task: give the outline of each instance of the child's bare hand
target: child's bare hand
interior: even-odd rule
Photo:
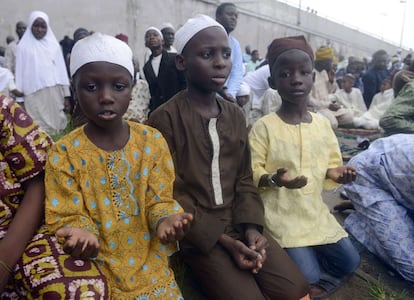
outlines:
[[[328,169],[327,173],[327,177],[333,180],[338,183],[344,184],[349,183],[356,180],[356,170],[354,167],[346,166],[339,166],[339,167]]]
[[[331,83],[333,83],[335,79],[335,71],[333,68],[329,70],[327,70],[328,78]]]
[[[250,270],[256,274],[262,267],[265,257],[263,257],[261,253],[251,249],[242,242],[238,240],[233,240],[231,247],[228,248],[234,260],[240,269],[246,270]]]
[[[249,228],[245,230],[245,235],[248,247],[252,250],[256,251],[259,254],[256,259],[256,267],[252,269],[252,272],[257,274],[261,268],[262,268],[267,256],[266,255],[266,248],[267,248],[269,244],[267,238],[260,233],[256,228]]]
[[[251,270],[251,272],[256,274],[261,268],[265,258],[265,252],[263,251],[258,252],[254,250],[249,248],[246,244],[239,240],[233,238],[226,234],[222,234],[219,239],[220,244],[227,250],[234,261],[239,268],[245,270]]]
[[[341,107],[340,105],[335,102],[331,103],[330,103],[328,108],[330,109],[328,110],[334,111],[338,111]]]
[[[283,186],[289,189],[298,189],[304,187],[307,183],[307,177],[302,175],[303,176],[298,176],[292,179],[290,179],[287,173],[288,173],[288,169],[286,168],[279,168],[276,173],[275,176],[275,181],[278,182],[280,186]]]
[[[253,250],[257,251],[257,252],[267,248],[269,245],[267,238],[260,233],[257,229],[257,228],[252,227],[248,227],[245,231],[245,236],[247,243],[248,247]]]
[[[189,213],[181,213],[179,214],[175,214],[161,220],[157,228],[157,235],[161,242],[165,244],[179,240],[180,240],[184,237],[186,232],[188,231],[193,220],[193,215]]]
[[[65,240],[63,247],[63,250],[74,258],[85,259],[95,258],[98,254],[99,250],[99,244],[98,239],[96,235],[84,229],[78,228],[62,228],[58,230],[57,229],[56,234],[57,238],[64,238]]]

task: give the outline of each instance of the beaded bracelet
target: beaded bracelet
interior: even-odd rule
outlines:
[[[0,265],[1,265],[10,273],[12,273],[13,270],[12,269],[7,263],[2,260],[0,260]]]

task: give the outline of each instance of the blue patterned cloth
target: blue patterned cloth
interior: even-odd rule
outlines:
[[[348,231],[371,252],[378,256],[388,265],[394,269],[406,280],[414,281],[414,147],[414,134],[397,134],[374,141],[367,150],[352,158],[348,164],[357,168],[357,176],[356,181],[344,187],[355,207],[355,212],[345,219],[345,226]]]

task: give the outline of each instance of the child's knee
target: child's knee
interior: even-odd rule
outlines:
[[[346,240],[345,238],[346,252],[346,261],[342,266],[343,272],[346,276],[347,275],[352,273],[359,267],[361,259],[359,254],[357,250],[353,245],[350,239],[348,237]]]
[[[349,253],[348,264],[345,264],[345,268],[344,272],[348,274],[350,274],[352,273],[359,267],[361,259],[359,254],[355,248],[354,251],[352,251]]]

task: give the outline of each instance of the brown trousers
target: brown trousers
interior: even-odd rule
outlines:
[[[204,293],[209,299],[220,300],[263,300],[267,299],[278,300],[297,300],[306,295],[309,291],[309,287],[308,283],[296,265],[289,257],[286,253],[269,235],[265,234],[270,244],[266,250],[267,258],[260,272],[256,276],[249,271],[239,269],[227,251],[217,243],[207,256],[195,248],[191,247],[187,244],[181,248],[181,254],[185,262],[191,269]]]

